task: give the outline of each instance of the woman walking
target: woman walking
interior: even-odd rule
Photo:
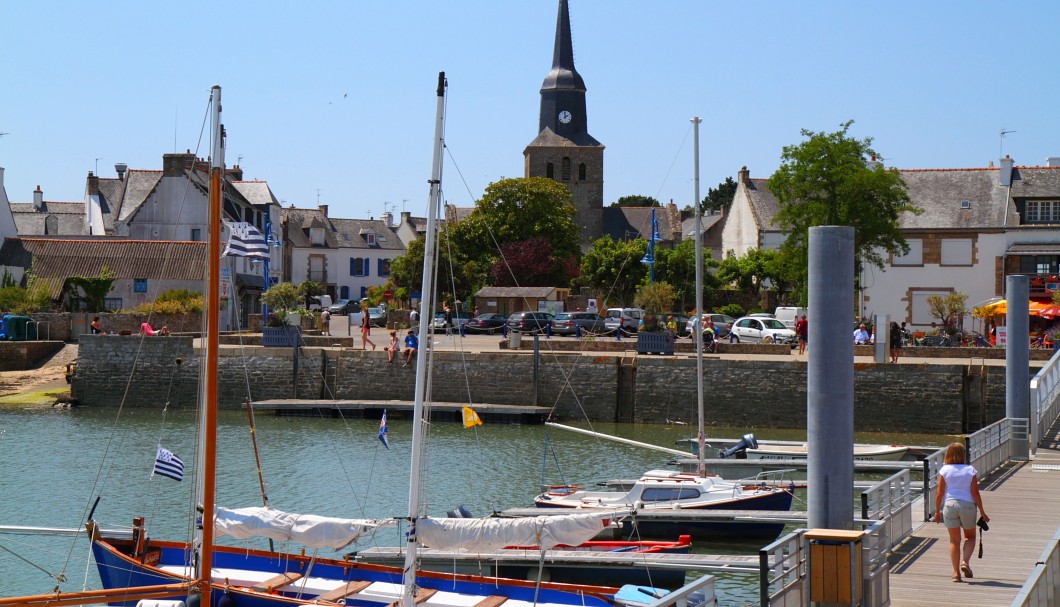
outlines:
[[[361,332],[362,350],[366,350],[366,345],[371,345],[374,352],[376,345],[369,339],[370,331],[370,314],[367,307],[362,307],[361,326]]]
[[[984,509],[975,468],[967,464],[967,452],[963,443],[950,443],[945,453],[944,464],[940,469],[936,499],[936,510],[934,520],[937,523],[944,521],[949,535],[949,551],[953,569],[952,582],[962,582],[962,576],[972,579],[973,575],[969,562],[975,545],[976,533],[976,510],[986,523],[990,520]],[[962,551],[961,542],[962,531],[965,540]]]
[[[891,363],[897,363],[899,356],[901,347],[902,333],[900,328],[896,321],[892,321],[889,330]]]

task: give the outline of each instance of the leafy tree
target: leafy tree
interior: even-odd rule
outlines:
[[[656,207],[661,206],[658,200],[654,197],[638,195],[631,195],[627,196],[623,196],[609,206],[616,207]]]
[[[717,188],[709,188],[707,193],[702,202],[701,209],[705,212],[709,210],[728,210],[734,198],[737,187],[737,182],[730,177],[726,177],[725,181],[719,184]]]
[[[86,311],[90,313],[104,311],[105,303],[105,298],[112,288],[116,275],[105,265],[98,276],[70,276],[66,281],[65,289],[70,296],[72,300],[80,299],[84,301]]]
[[[323,295],[326,291],[323,285],[317,282],[309,280],[306,280],[299,285],[298,289],[304,302],[304,307],[309,308],[313,301],[313,297]]]
[[[628,305],[632,301],[637,285],[644,282],[648,274],[648,268],[640,262],[646,251],[647,242],[643,238],[616,242],[608,234],[592,242],[592,247],[583,255],[580,267],[581,275],[576,282],[595,289],[603,294],[606,301],[616,300],[623,305]]]
[[[2,278],[0,278],[0,288],[13,287],[17,286],[17,284],[13,277],[5,267]]]
[[[299,307],[300,302],[304,296],[298,287],[291,283],[287,282],[281,282],[271,287],[263,293],[261,298],[271,311],[281,319],[285,319],[288,312]]]
[[[16,286],[0,286],[0,312],[10,312],[14,313],[17,310],[21,310],[27,298],[27,293],[26,289]]]
[[[536,237],[525,241],[501,245],[502,257],[490,268],[489,281],[494,286],[552,286],[569,282],[563,262],[552,257],[552,244],[545,237]]]
[[[745,309],[739,303],[730,303],[722,306],[717,310],[721,313],[730,316],[733,318],[739,318],[745,315]]]
[[[882,164],[868,165],[866,159],[883,157],[871,147],[872,138],[856,139],[847,134],[854,121],[847,121],[837,132],[827,133],[801,130],[807,141],[782,148],[782,165],[769,179],[768,186],[778,201],[777,223],[789,234],[784,246],[803,261],[801,267],[804,275],[809,227],[825,225],[851,226],[855,228],[855,267],[860,268],[867,263],[883,269],[884,253],[905,254],[909,249],[898,225],[901,212],[918,214],[923,211],[911,204],[904,182],[897,171],[883,168]]]
[[[742,257],[728,256],[719,263],[718,277],[722,282],[735,284],[739,289],[749,293],[758,301],[764,281],[773,278],[773,274],[778,268],[776,261],[778,254],[776,250],[762,249],[749,249]]]
[[[926,301],[933,317],[940,319],[943,329],[951,334],[963,325],[963,318],[967,313],[967,294],[958,292],[951,292],[944,296],[936,294],[927,297]]]
[[[436,301],[442,301],[442,295],[452,297],[453,293],[468,294],[477,291],[477,287],[485,282],[488,266],[483,263],[492,263],[492,258],[487,257],[485,261],[465,256],[456,240],[450,237],[452,229],[443,229],[438,234],[437,241],[440,245],[436,257]],[[422,285],[425,238],[421,236],[409,244],[404,255],[394,259],[391,264],[390,284],[406,287],[410,291],[419,291]],[[465,299],[467,296],[461,295],[456,299]]]
[[[675,298],[674,287],[666,282],[653,282],[640,286],[637,290],[634,301],[636,306],[645,310],[644,326],[646,330],[653,330],[657,328],[659,313],[672,309]]]
[[[656,249],[655,276],[657,281],[669,283],[673,287],[675,299],[678,303],[679,309],[687,310],[694,306],[695,298],[695,240],[684,240],[671,249]],[[704,291],[708,293],[717,288],[720,284],[714,273],[710,270],[717,267],[718,262],[712,259],[709,252],[704,251],[703,262],[704,266],[702,275]]]

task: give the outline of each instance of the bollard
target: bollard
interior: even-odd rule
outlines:
[[[502,327],[502,337],[506,339],[508,338],[508,331],[509,333],[507,322],[505,322],[505,323]]]
[[[546,338],[549,339],[551,338],[551,332],[552,324],[553,323],[549,322],[546,325],[545,331],[546,335]]]
[[[616,341],[621,341],[621,334],[622,328],[621,324],[616,328],[615,333],[616,337]]]
[[[581,330],[580,325],[576,323],[575,326],[575,337],[579,339],[581,338]]]
[[[465,323],[461,323],[459,327],[459,335],[461,338],[465,337],[466,325]]]

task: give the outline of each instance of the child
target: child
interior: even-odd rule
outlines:
[[[388,343],[385,349],[387,353],[387,363],[392,365],[395,354],[398,350],[398,340],[397,336],[396,331],[390,331],[390,338]]]

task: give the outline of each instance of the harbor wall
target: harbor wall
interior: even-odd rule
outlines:
[[[694,357],[630,356],[608,353],[552,353],[540,355],[535,383],[533,353],[521,352],[437,352],[433,362],[432,395],[435,401],[552,406],[555,420],[631,421],[644,423],[695,422],[697,405]],[[1003,417],[1005,409],[1004,368],[927,362],[895,365],[855,363],[855,424],[857,430],[956,434],[973,430]],[[255,401],[272,399],[413,400],[415,366],[402,367],[400,358],[387,365],[384,352],[301,347],[296,372],[291,348],[222,347],[219,382],[222,408],[239,408],[246,399]],[[192,406],[197,390],[199,355],[190,337],[107,336],[81,336],[77,369],[72,382],[72,396],[85,406],[117,406],[124,399],[126,406]],[[806,427],[806,363],[801,360],[762,360],[713,356],[704,359],[706,423],[711,425],[791,428]]]

